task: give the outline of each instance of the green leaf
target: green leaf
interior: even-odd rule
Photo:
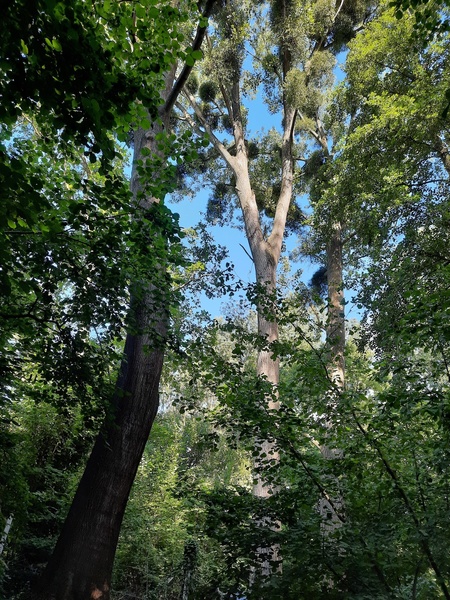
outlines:
[[[203,58],[203,52],[200,50],[196,50],[192,51],[191,55],[195,60],[199,60]]]
[[[17,218],[17,222],[21,227],[25,228],[29,228],[29,227],[26,221],[25,221],[20,217]]]
[[[60,42],[56,39],[53,39],[52,42],[52,46],[55,50],[59,52],[62,51],[62,47]]]

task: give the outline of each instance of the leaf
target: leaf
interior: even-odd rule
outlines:
[[[52,46],[55,50],[59,52],[62,51],[62,47],[60,42],[56,39],[53,39],[52,42]]]
[[[29,228],[29,227],[26,221],[25,221],[20,217],[17,218],[17,222],[21,227],[25,228]]]
[[[195,60],[199,60],[203,58],[203,52],[200,50],[195,50],[193,51],[192,51],[191,55],[194,59]]]

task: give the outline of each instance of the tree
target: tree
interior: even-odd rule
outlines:
[[[270,28],[262,12],[251,12],[251,8],[227,5],[218,18],[214,33],[209,39],[209,53],[201,74],[203,81],[197,91],[187,89],[185,95],[193,112],[192,118],[186,112],[184,116],[193,125],[208,133],[217,154],[226,164],[233,174],[231,182],[221,181],[216,185],[209,209],[212,216],[218,216],[234,192],[238,197],[248,241],[255,266],[260,337],[270,345],[278,339],[276,309],[276,272],[287,224],[301,223],[302,214],[293,202],[295,186],[295,132],[307,124],[316,139],[319,135],[311,128],[309,111],[317,114],[320,94],[327,87],[334,62],[331,48],[337,49],[347,27],[347,37],[351,34],[355,19],[360,17],[360,9],[354,6],[334,11],[330,6],[326,15],[313,3],[307,8],[297,3],[271,3],[269,15]],[[262,83],[265,89],[265,99],[272,112],[280,111],[283,132],[279,135],[273,131],[263,139],[249,140],[246,112],[241,99]],[[270,348],[259,350],[258,373],[276,388],[279,378],[278,360],[272,360]],[[247,73],[243,67],[246,51],[254,54],[253,74]],[[222,143],[218,136],[225,130],[232,135],[231,141]],[[254,23],[256,34],[250,35],[248,22]],[[269,402],[273,409],[278,405],[276,394]],[[308,10],[314,15],[312,25],[306,18]],[[258,495],[268,494],[261,484]],[[301,31],[305,37],[293,35],[293,31]]]
[[[171,107],[195,60],[205,29],[205,16],[201,18],[194,46],[181,53],[177,20],[186,18],[170,5],[153,6],[141,3],[138,8],[126,3],[107,3],[88,12],[81,2],[70,5],[45,3],[17,4],[10,8],[11,31],[18,34],[8,48],[9,62],[3,64],[2,81],[7,99],[18,98],[17,105],[39,107],[32,116],[67,148],[73,143],[82,144],[92,163],[101,151],[103,171],[107,173],[113,156],[112,130],[126,133],[132,123],[138,128],[134,136],[136,158],[133,179],[132,220],[130,224],[143,257],[147,256],[147,271],[153,271],[153,287],[149,289],[142,271],[134,275],[132,308],[128,320],[128,335],[119,380],[104,423],[42,584],[41,593],[44,597],[79,598],[99,594],[108,597],[112,564],[120,524],[131,484],[157,408],[158,386],[167,326],[167,278],[163,265],[170,260],[168,248],[179,240],[177,227],[164,207],[153,203],[152,196],[163,197],[167,186],[162,161],[155,188],[142,180],[142,161],[164,141],[162,131],[167,125]],[[8,190],[17,189],[10,182],[15,171],[24,173],[22,186],[8,197],[7,210],[11,229],[17,229],[16,220],[22,228],[34,227],[38,211],[32,208],[25,213],[16,207],[30,186],[29,172],[21,165],[19,156],[5,162]],[[166,98],[171,90],[175,72],[173,64],[180,53],[188,64],[180,76],[168,104],[158,113],[162,75],[165,69]],[[18,109],[7,101],[3,119],[9,124],[17,117]],[[90,71],[92,64],[99,65],[93,72],[100,81],[84,76],[78,80],[71,73]],[[39,209],[49,207],[45,194],[35,194]],[[34,313],[26,312],[16,317],[39,321]],[[148,136],[142,127],[148,128],[148,117],[156,122]],[[141,251],[150,241],[157,252]],[[80,201],[75,192],[74,204]]]
[[[169,293],[164,265],[166,250],[153,271],[151,283],[133,281],[130,322],[132,330],[128,333],[118,380],[112,402],[113,409],[112,418],[107,419],[97,439],[70,509],[54,552],[48,564],[41,583],[39,596],[60,598],[109,597],[112,566],[121,524],[127,500],[158,406],[158,390],[168,323]],[[159,118],[150,129],[138,128],[134,134],[134,156],[131,186],[134,201],[145,214],[156,213],[160,217],[159,230],[151,233],[158,236],[151,241],[167,249],[169,243],[176,241],[178,233],[172,229],[171,220],[167,212],[149,192],[147,182],[143,175],[148,156],[159,157],[164,167],[165,155],[161,155],[159,148],[169,127],[169,119],[172,107],[192,67],[206,28],[205,19],[212,5],[206,4],[205,13],[200,20],[195,41],[185,67],[175,84],[175,65],[170,65],[165,77],[165,87],[162,93],[163,104],[158,111]],[[158,195],[163,197],[166,190],[163,186]],[[178,35],[174,29],[171,36]],[[152,169],[157,168],[153,161]]]
[[[448,560],[441,551],[445,542],[433,524],[440,520],[441,509],[423,489],[428,464],[433,463],[430,485],[436,485],[436,498],[446,496],[441,490],[440,459],[434,464],[429,453],[433,446],[440,456],[446,443],[439,418],[429,421],[429,411],[441,415],[447,384],[437,372],[446,373],[446,346],[439,330],[447,331],[441,316],[447,307],[445,233],[441,214],[445,214],[447,201],[445,162],[446,127],[441,117],[442,99],[438,88],[445,84],[445,41],[429,49],[429,54],[417,55],[417,47],[400,24],[398,38],[391,34],[396,20],[381,15],[353,45],[348,67],[355,70],[347,89],[347,100],[354,101],[349,133],[316,182],[316,190],[324,205],[318,219],[331,209],[346,227],[348,256],[355,264],[356,256],[369,255],[380,263],[371,262],[372,286],[363,278],[367,293],[361,297],[373,312],[369,336],[376,332],[378,353],[389,343],[380,362],[378,356],[355,360],[364,370],[364,376],[352,370],[352,356],[347,386],[335,415],[335,425],[325,438],[319,415],[326,413],[323,388],[317,397],[306,396],[305,389],[278,387],[283,403],[275,425],[261,412],[249,407],[258,384],[247,382],[236,362],[225,368],[220,357],[215,357],[212,389],[218,390],[224,412],[221,423],[229,423],[239,431],[261,438],[261,431],[283,450],[279,471],[285,457],[292,471],[292,481],[305,483],[298,473],[302,470],[312,487],[332,501],[342,494],[345,499],[345,514],[336,506],[334,510],[342,525],[327,543],[325,556],[315,551],[311,570],[292,597],[323,597],[323,577],[332,578],[334,586],[325,593],[348,597],[410,595],[414,597],[447,594]],[[212,525],[231,554],[237,547],[245,555],[242,511],[236,514],[237,536],[231,537],[229,507],[238,504],[244,495],[222,497],[218,494],[211,499]],[[277,512],[283,523],[296,523],[293,530],[311,552],[311,530],[298,524],[311,523],[312,505],[303,512]],[[294,436],[300,431],[308,431],[307,438],[341,449],[343,461],[323,461]],[[299,546],[288,545],[281,550],[293,578],[298,577],[302,563]],[[313,387],[313,379],[320,377],[318,368],[309,380],[305,362],[293,357],[299,362],[296,372]],[[434,373],[427,360],[419,358],[426,347],[439,356]],[[228,187],[216,187],[216,209],[225,200]],[[217,506],[223,506],[228,527],[220,529]],[[282,574],[273,597],[278,597],[289,579]],[[289,410],[290,392],[301,407],[300,413]],[[271,483],[286,482],[286,473],[272,474]],[[419,452],[413,441],[418,438],[430,440]],[[239,357],[243,336],[240,330],[235,357]],[[439,262],[437,272],[432,273],[430,256]],[[214,114],[208,113],[205,126],[214,122]],[[438,317],[426,324],[431,309]],[[392,240],[392,247],[379,248],[388,239]],[[260,595],[271,598],[268,586]],[[283,358],[281,344],[273,346]],[[281,491],[270,500],[284,497]],[[441,142],[437,148],[436,129]],[[291,347],[287,356],[296,356]],[[303,393],[309,405],[301,401]]]
[[[97,163],[92,124],[71,148],[53,122],[52,102],[43,100],[35,114],[23,112],[6,132],[4,181],[9,185],[7,243],[2,244],[2,370],[0,438],[7,446],[0,470],[4,515],[11,514],[16,483],[27,495],[31,480],[21,462],[39,454],[35,483],[48,482],[58,491],[69,485],[91,438],[93,420],[100,433],[48,570],[44,598],[108,597],[114,551],[125,503],[158,402],[156,388],[168,333],[171,273],[179,278],[179,230],[160,201],[176,172],[191,168],[166,160],[173,143],[184,157],[194,154],[188,134],[168,135],[170,108],[177,103],[177,116],[210,137],[211,146],[200,151],[195,164],[219,158],[209,177],[216,179],[208,213],[220,219],[237,191],[259,279],[248,295],[260,314],[230,314],[227,321],[192,330],[178,345],[177,379],[187,379],[181,395],[199,420],[164,412],[140,473],[123,534],[116,578],[137,593],[144,593],[146,582],[177,597],[193,585],[199,597],[244,594],[250,598],[322,598],[449,597],[448,512],[448,205],[447,129],[438,92],[448,83],[446,37],[424,48],[416,44],[411,23],[382,10],[349,47],[348,76],[333,108],[325,117],[325,96],[339,39],[351,37],[357,8],[276,3],[271,7],[271,29],[265,28],[264,13],[253,12],[255,36],[247,41],[249,9],[229,5],[216,16],[198,86],[190,80],[183,105],[178,94],[198,54],[204,20],[178,77],[167,67],[159,122],[146,112],[144,99],[133,111],[135,158],[131,196],[120,174],[120,147]],[[362,273],[360,299],[370,312],[365,326],[346,346],[345,382],[334,376],[333,354],[342,357],[343,334],[334,337],[329,317],[326,342],[323,338],[325,304],[315,303],[304,285],[282,298],[277,268],[285,227],[297,227],[303,216],[291,197],[307,188],[314,203],[317,246],[329,265],[343,228],[348,262]],[[271,107],[285,111],[284,130],[249,139],[241,85],[251,41],[264,65],[246,78],[248,86],[265,85]],[[283,570],[249,584],[248,574],[268,548],[281,548]],[[134,28],[130,5],[109,4],[109,18],[89,13],[88,25],[108,39],[113,31],[115,10]],[[255,473],[265,497],[253,496],[247,476],[232,478],[233,464],[245,465],[252,454],[256,461]],[[163,540],[158,551],[146,557],[133,546],[133,536],[149,543],[146,528]],[[34,511],[51,508],[60,516],[65,499],[48,491]],[[137,49],[147,30],[149,12],[137,10],[138,33],[128,37]],[[319,497],[338,526],[323,537],[323,516],[316,510]],[[116,339],[126,327],[128,333],[119,381],[114,386],[114,373],[123,355]],[[328,295],[338,297],[343,257],[337,253],[338,278],[328,280]],[[36,425],[36,448],[12,420]],[[46,439],[53,449],[57,430],[64,438],[49,460],[42,457]],[[163,531],[139,506],[144,495],[146,506],[166,524]],[[59,525],[46,514],[39,523],[49,523],[45,546]],[[59,52],[54,33],[39,49]],[[323,448],[338,448],[340,460],[325,460]],[[69,479],[59,468],[69,456],[73,462]],[[37,32],[46,30],[45,10],[38,12]],[[291,34],[296,25],[309,34],[305,40]],[[340,302],[334,305],[336,322],[342,325]],[[227,284],[228,272],[216,275],[221,287]],[[330,399],[339,396],[330,424]],[[115,125],[129,129],[129,116]],[[17,194],[11,176],[18,169]],[[164,64],[175,65],[170,52]],[[154,385],[150,402],[144,394]],[[34,407],[36,395],[46,401]]]
[[[416,406],[417,414],[400,433],[406,453],[402,454],[403,466],[398,466],[394,450],[387,443],[377,443],[356,418],[358,428],[376,451],[408,514],[408,527],[418,532],[423,522],[429,522],[429,511],[439,510],[423,498],[419,501],[420,490],[410,488],[408,469],[414,469],[419,482],[422,466],[421,459],[408,440],[407,429],[427,428],[427,409],[416,404],[419,395],[423,401],[426,395],[420,380],[429,376],[441,391],[440,375],[431,376],[426,356],[431,344],[442,365],[446,364],[447,345],[431,323],[425,338],[418,333],[425,324],[423,310],[431,294],[437,325],[447,300],[442,287],[446,278],[445,258],[441,251],[445,244],[441,220],[448,203],[447,126],[441,114],[448,77],[445,69],[446,39],[436,40],[424,49],[414,34],[412,20],[405,18],[397,22],[391,11],[382,11],[380,15],[350,47],[346,95],[353,117],[352,125],[334,172],[334,180],[340,193],[349,200],[347,223],[355,230],[350,242],[354,256],[370,256],[368,273],[363,273],[360,300],[368,309],[370,317],[367,335],[378,354],[382,371],[387,376],[393,373],[393,381],[387,387],[388,400],[385,411],[394,419],[398,401],[403,408]],[[440,552],[437,533],[418,533],[419,560],[428,564],[444,597],[448,597],[447,562]],[[425,257],[435,255],[433,268]],[[439,413],[440,400],[433,400]],[[431,427],[436,432],[436,421]]]

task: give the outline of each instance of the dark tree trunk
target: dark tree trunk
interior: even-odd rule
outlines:
[[[127,335],[122,363],[112,404],[112,411],[96,441],[54,551],[34,596],[35,600],[109,600],[113,563],[122,521],[129,495],[159,404],[159,383],[162,370],[168,318],[168,297],[161,297],[161,289],[152,288],[150,274],[147,292],[139,295],[139,300],[132,301],[130,315],[136,332]],[[156,135],[168,127],[172,109],[192,69],[192,65],[185,65],[175,83],[176,65],[167,73],[158,120],[149,131],[137,130],[134,136],[134,159],[131,189],[135,199],[145,210],[156,200],[147,195],[136,168],[136,161],[142,158],[142,149],[147,148],[152,153],[159,154]],[[216,0],[206,0],[192,45],[193,50],[200,49],[206,30],[205,18],[209,17]],[[157,265],[157,281],[164,275],[165,265]]]
[[[98,436],[51,559],[48,564],[36,598],[48,600],[107,600],[109,596],[113,562],[122,520],[129,494],[158,406],[158,389],[163,360],[163,349],[159,348],[147,353],[144,346],[150,342],[147,335],[127,335],[125,355],[115,397],[115,415]],[[161,321],[159,334],[164,334],[165,326]],[[144,311],[140,307],[141,319]]]
[[[149,282],[146,292],[138,294],[139,298],[131,301],[130,318],[134,332],[127,335],[122,363],[110,412],[95,443],[53,553],[33,597],[39,600],[109,600],[113,563],[122,521],[129,495],[159,404],[159,384],[163,363],[165,341],[167,332],[168,298],[161,297],[161,290],[152,288]],[[145,195],[135,166],[144,147],[156,152],[155,137],[167,123],[169,112],[164,112],[161,122],[148,131],[138,130],[135,134],[134,166],[131,181],[131,189],[136,202],[146,209],[156,200]],[[173,86],[175,69],[167,75],[164,98],[168,97]],[[165,265],[159,266],[158,280]],[[140,282],[139,288],[146,283]]]

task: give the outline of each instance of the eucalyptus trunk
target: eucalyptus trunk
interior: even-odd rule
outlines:
[[[327,367],[328,377],[333,387],[328,403],[326,420],[325,424],[327,437],[331,435],[336,421],[336,414],[339,409],[339,397],[345,386],[345,324],[343,278],[342,236],[341,225],[337,220],[332,224],[326,250],[327,258],[328,310],[326,327]],[[338,490],[332,498],[322,496],[319,501],[318,509],[321,516],[321,530],[325,542],[336,544],[332,536],[343,524],[342,518],[345,512],[344,499],[339,488],[339,482],[334,476],[330,475],[323,478],[324,483]],[[343,458],[343,450],[326,443],[321,446],[321,454],[327,460],[337,460]],[[323,584],[330,589],[335,588],[335,583],[331,577],[325,576]],[[346,552],[338,546],[338,553],[342,555]]]
[[[257,302],[258,333],[265,341],[265,348],[258,352],[257,375],[273,386],[271,392],[259,400],[269,410],[278,410],[279,359],[274,359],[269,345],[278,340],[278,327],[275,300],[277,288],[277,269],[281,253],[287,217],[293,194],[293,183],[294,161],[293,157],[294,129],[297,112],[287,98],[283,87],[291,65],[289,52],[284,48],[280,53],[282,57],[280,88],[282,88],[283,118],[283,128],[281,152],[281,189],[276,204],[271,233],[264,232],[252,181],[245,127],[245,117],[242,113],[241,93],[242,57],[238,51],[244,41],[239,37],[240,25],[234,29],[228,26],[233,17],[231,11],[224,27],[225,35],[229,38],[236,34],[235,53],[232,61],[230,45],[226,46],[226,61],[234,66],[234,71],[221,78],[221,72],[215,74],[223,102],[222,106],[232,125],[234,143],[231,151],[216,135],[205,111],[188,89],[184,90],[184,94],[195,114],[195,121],[186,110],[183,117],[196,129],[200,123],[202,129],[207,132],[215,148],[233,173],[236,182],[235,189],[242,213],[246,235],[255,269],[256,283],[263,292]],[[277,554],[277,547],[259,548],[262,575],[270,575],[272,570],[267,556]],[[271,440],[260,439],[254,441],[261,455],[271,455],[275,460],[279,456]],[[256,497],[268,498],[274,491],[260,475],[253,490]],[[260,522],[261,526],[274,528],[278,524],[271,522]],[[263,462],[262,456],[256,460],[259,465]]]
[[[296,111],[286,103],[282,147],[282,176],[281,189],[276,208],[272,230],[269,236],[265,239],[262,229],[258,207],[251,183],[243,128],[241,124],[239,96],[236,85],[233,97],[234,134],[237,152],[229,163],[236,176],[236,191],[239,199],[244,221],[246,233],[255,267],[256,282],[260,287],[262,294],[257,306],[258,328],[258,335],[262,337],[268,345],[278,340],[278,325],[276,311],[277,269],[281,253],[287,215],[292,198],[293,188],[293,162],[292,155],[293,133]],[[267,409],[272,410],[279,409],[279,403],[276,398],[280,367],[278,358],[274,360],[270,348],[259,350],[257,362],[257,375],[262,377],[274,387],[273,393],[267,399]],[[253,490],[256,496],[265,498],[271,495],[271,490],[260,476]],[[261,449],[261,454],[271,455],[276,460],[279,456],[269,440],[257,440],[258,445]]]
[[[13,519],[13,515],[10,515],[7,519],[5,523],[5,525],[3,533],[0,539],[0,557],[3,552],[11,527]]]
[[[262,300],[257,312],[258,335],[266,340],[268,345],[278,339],[278,325],[275,312],[276,306],[270,306],[272,297],[276,292],[276,266],[273,255],[267,251],[254,258],[255,262],[257,280],[264,290]],[[268,410],[278,410],[279,402],[275,399],[277,395],[276,389],[279,383],[279,373],[280,367],[278,358],[274,360],[270,349],[259,350],[257,361],[257,375],[268,381],[274,388],[273,394],[266,401]],[[258,477],[253,489],[254,496],[265,498],[270,496],[272,492],[262,477]],[[258,440],[262,455],[270,456],[277,461],[280,456],[269,440]]]
[[[332,225],[329,239],[327,245],[327,272],[328,294],[328,311],[326,331],[326,336],[328,355],[328,370],[330,379],[339,391],[343,390],[345,383],[345,319],[343,277],[342,234],[342,230],[340,222],[335,221]]]
[[[161,298],[161,289],[148,285],[144,292],[131,300],[130,319],[134,331],[126,336],[124,353],[111,409],[96,440],[53,553],[49,561],[34,597],[44,600],[109,600],[113,563],[123,517],[129,495],[159,404],[159,383],[162,369],[168,317],[168,296]],[[154,199],[143,196],[136,164],[144,148],[157,152],[155,137],[167,124],[168,116],[168,112],[161,114],[161,122],[148,131],[138,130],[135,135],[134,163],[131,184],[134,200],[145,209],[150,207]],[[172,89],[174,76],[173,71],[166,79],[165,98]],[[164,265],[159,265],[153,276],[164,277]]]
[[[272,230],[267,240],[264,236],[261,225],[259,211],[249,175],[248,160],[240,118],[235,120],[234,132],[237,151],[236,158],[231,164],[236,176],[236,189],[241,207],[247,236],[255,268],[256,282],[261,288],[261,296],[257,304],[258,333],[265,341],[268,347],[258,351],[257,368],[257,375],[264,378],[273,388],[272,392],[264,401],[269,412],[279,410],[278,391],[280,366],[278,358],[274,359],[269,345],[278,340],[279,335],[278,330],[276,299],[277,283],[277,269],[280,257],[287,216],[293,193],[293,161],[292,157],[293,133],[296,111],[285,103],[284,130],[282,144],[282,177],[280,194],[278,200]],[[266,578],[273,572],[272,561],[277,561],[281,570],[279,545],[274,544],[269,547],[261,546],[258,550],[261,575]],[[261,456],[255,460],[258,467],[264,460],[264,456],[279,461],[279,453],[271,440],[255,440]],[[275,492],[262,475],[258,475],[253,490],[255,496],[261,498],[269,498]],[[280,523],[265,519],[259,523],[263,527],[269,527],[275,530],[280,527]],[[237,97],[232,106],[238,106]],[[254,580],[254,572],[250,583]]]

